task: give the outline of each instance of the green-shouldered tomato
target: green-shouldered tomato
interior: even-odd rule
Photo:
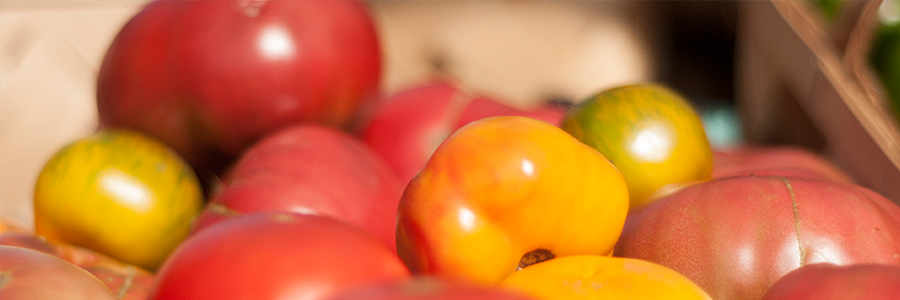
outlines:
[[[166,257],[188,234],[191,220],[198,214],[203,204],[202,189],[194,172],[185,161],[172,150],[160,142],[137,132],[121,130],[104,130],[65,146],[45,164],[37,180],[34,197],[36,232],[52,240],[67,242],[93,249],[128,263],[135,264],[152,270],[158,267]]]
[[[663,86],[654,84],[637,84],[610,89],[595,95],[573,107],[563,121],[562,128],[581,141],[595,148],[612,162],[625,179],[628,186],[631,209],[640,208],[652,201],[651,195],[663,186],[709,179],[712,171],[712,152],[701,121],[692,106],[677,93]]]

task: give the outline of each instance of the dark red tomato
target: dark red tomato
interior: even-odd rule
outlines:
[[[235,164],[224,181],[224,189],[214,198],[195,223],[194,232],[220,220],[235,215],[261,211],[289,211],[330,216],[367,230],[394,249],[394,243],[397,209],[404,186],[383,160],[358,139],[344,132],[318,125],[299,125],[283,129],[267,137],[250,148]]]
[[[455,130],[473,121],[494,116],[526,116],[558,125],[564,116],[564,110],[560,107],[549,105],[527,110],[522,110],[503,105],[499,101],[465,91],[448,83],[436,82],[411,87],[392,96],[376,109],[374,114],[365,126],[361,135],[362,139],[383,157],[404,183],[409,182],[422,168],[438,146]]]
[[[342,290],[380,283],[406,280],[409,276],[407,269],[393,251],[375,238],[352,226],[327,217],[289,213],[256,213],[224,221],[199,232],[187,240],[168,258],[159,271],[149,299],[320,299]]]
[[[30,249],[1,245],[0,250],[0,299],[8,300],[13,299],[46,300],[113,300],[118,298],[100,280],[87,271],[52,255]]]
[[[713,178],[717,178],[755,174],[756,175],[778,175],[835,180],[847,182],[852,182],[850,177],[826,159],[810,151],[800,148],[786,146],[772,147],[748,146],[742,146],[733,148],[714,151],[713,162]]]
[[[231,159],[263,135],[283,126],[300,122],[312,122],[345,127],[351,126],[362,111],[373,105],[377,95],[381,70],[381,54],[374,26],[365,6],[357,1],[155,1],[148,5],[125,25],[113,42],[102,63],[98,77],[97,102],[102,125],[131,127],[147,132],[170,145],[201,171],[221,167],[223,162]]]
[[[777,281],[769,290],[762,299],[767,300],[854,300],[858,299],[875,300],[895,300],[900,298],[900,265],[874,264],[863,264],[842,266],[824,263],[803,266],[789,273]]]
[[[777,176],[745,176],[719,179],[688,186],[629,216],[614,253],[618,256],[642,259],[661,264],[682,273],[703,288],[714,299],[760,299],[769,287],[784,274],[804,265],[823,262],[840,264],[873,263],[900,264],[900,207],[875,192],[849,183]]]
[[[449,281],[431,277],[418,277],[409,281],[398,283],[382,284],[355,289],[337,295],[329,300],[458,300],[462,299],[469,300],[528,300],[534,298],[514,292],[493,287],[475,285],[468,283]]]

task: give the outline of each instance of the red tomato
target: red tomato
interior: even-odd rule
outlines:
[[[404,187],[382,159],[355,137],[335,129],[313,125],[301,125],[286,128],[267,137],[247,151],[233,167],[225,180],[222,192],[213,198],[210,205],[202,213],[194,227],[195,232],[224,218],[240,214],[262,211],[290,211],[330,216],[368,230],[391,247],[395,247],[395,223],[398,204]]]
[[[457,300],[461,299],[472,300],[525,300],[534,299],[525,295],[497,288],[477,285],[455,281],[448,281],[432,277],[419,277],[406,282],[374,285],[341,293],[328,300]]]
[[[810,151],[800,148],[786,146],[772,147],[739,146],[739,147],[714,151],[712,177],[717,178],[755,174],[756,175],[778,175],[835,180],[847,182],[852,182],[851,178],[827,160]]]
[[[153,274],[139,267],[129,265],[88,249],[63,243],[52,242],[40,236],[29,233],[14,227],[9,229],[5,225],[0,227],[0,245],[24,248],[41,252],[55,256],[84,269],[101,280],[109,290],[113,291],[119,300],[142,300],[146,298],[154,278]]]
[[[619,256],[642,259],[661,264],[682,273],[707,291],[713,299],[760,299],[769,287],[784,274],[803,265],[822,262],[841,264],[866,263],[900,264],[900,207],[874,192],[849,183],[777,176],[746,176],[724,178],[688,186],[629,216],[614,253]]]
[[[777,281],[768,291],[762,299],[767,300],[829,300],[852,299],[881,300],[896,300],[900,295],[900,265],[872,264],[865,264],[841,266],[824,263],[803,266],[789,273]]]
[[[149,133],[170,145],[202,172],[220,167],[262,136],[278,128],[299,122],[313,122],[346,127],[352,126],[361,111],[374,104],[381,74],[381,54],[374,26],[365,6],[357,1],[157,1],[151,3],[125,25],[111,45],[103,61],[98,75],[97,102],[102,125],[132,127]]]
[[[545,121],[555,125],[559,124],[564,114],[564,109],[553,106],[546,106],[525,111],[503,105],[495,100],[478,95],[467,93],[452,85],[445,83],[430,83],[407,89],[391,97],[377,109],[365,127],[361,135],[362,139],[384,158],[404,183],[409,182],[424,165],[435,150],[453,131],[473,121],[494,116],[525,116]]]
[[[61,300],[75,299],[84,300],[113,300],[118,298],[96,277],[76,266],[52,255],[29,249],[10,246],[0,246],[0,299]]]
[[[168,258],[159,271],[149,299],[320,299],[342,290],[378,283],[405,280],[410,275],[395,253],[375,238],[354,227],[330,218],[290,213],[256,213],[224,221],[206,229],[189,238]]]

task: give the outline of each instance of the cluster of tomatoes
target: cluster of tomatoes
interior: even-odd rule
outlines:
[[[64,296],[88,299],[764,299],[819,299],[850,294],[867,299],[888,299],[900,294],[900,207],[876,193],[852,183],[852,179],[816,155],[798,149],[744,147],[712,151],[695,110],[674,90],[655,84],[635,84],[602,91],[570,107],[544,106],[523,111],[449,83],[422,84],[380,101],[377,93],[381,63],[377,34],[363,4],[349,1],[160,1],[150,3],[122,29],[106,55],[98,80],[98,104],[102,127],[97,133],[66,146],[49,160],[37,181],[34,200],[36,237],[3,228],[0,245],[1,296],[31,298]],[[44,289],[48,276],[60,281],[57,289]]]

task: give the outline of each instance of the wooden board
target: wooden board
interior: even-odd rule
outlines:
[[[900,128],[884,104],[883,94],[871,90],[878,84],[870,78],[863,77],[867,74],[864,56],[868,51],[859,44],[867,42],[866,37],[850,34],[843,43],[828,31],[809,3],[801,1],[742,1],[739,31],[737,100],[746,113],[748,136],[759,140],[783,128],[768,128],[767,124],[779,124],[779,120],[767,119],[771,115],[777,115],[778,101],[790,101],[777,89],[782,88],[797,101],[802,110],[825,140],[827,150],[833,159],[862,185],[878,192],[900,205]],[[871,29],[872,16],[853,19],[854,29],[859,34]],[[858,10],[860,14],[871,13],[871,7],[863,7]]]

